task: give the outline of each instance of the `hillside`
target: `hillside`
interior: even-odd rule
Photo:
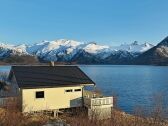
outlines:
[[[135,60],[135,64],[147,64],[152,65],[150,64],[155,65],[168,65],[168,36],[164,39],[158,44],[152,48],[138,56]]]

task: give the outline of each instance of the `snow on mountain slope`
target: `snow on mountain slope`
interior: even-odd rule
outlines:
[[[135,41],[134,43],[130,44],[124,44],[120,46],[118,46],[112,47],[103,45],[99,45],[94,42],[87,43],[79,42],[73,40],[59,39],[61,40],[51,41],[44,41],[40,43],[35,44],[27,48],[27,52],[31,54],[36,55],[41,58],[45,60],[50,60],[59,61],[57,60],[66,61],[71,60],[74,56],[82,50],[85,52],[98,57],[102,59],[104,59],[111,55],[111,54],[115,55],[115,54],[123,52],[125,57],[127,53],[124,52],[126,52],[135,53],[136,55],[135,56],[140,53],[142,53],[149,49],[153,47],[153,45],[147,43],[141,44],[137,44],[139,43]]]
[[[90,44],[86,44],[86,46],[82,49],[89,53],[91,53],[95,54],[103,52],[111,48],[108,46],[104,46],[98,45],[95,43],[88,43]]]
[[[14,46],[11,48],[15,50],[19,53],[24,54],[28,54],[27,51],[27,46],[24,44],[22,44],[20,45]]]
[[[102,59],[106,58],[107,57],[113,52],[109,46],[98,45],[94,42],[93,42],[86,44],[83,48],[84,51],[91,54],[96,55],[98,55],[96,56]]]
[[[49,52],[55,50],[60,50],[61,48],[63,49],[67,48],[66,49],[71,47],[74,48],[76,48],[79,44],[80,46],[80,43],[76,41],[71,40],[59,39],[61,40],[51,41],[43,41],[42,43],[38,43],[31,46],[28,46],[30,47],[26,50],[30,53],[37,53],[41,52],[44,53]]]
[[[60,39],[61,40],[51,41],[43,41],[42,43],[38,43],[28,47],[27,50],[28,53],[36,55],[47,60],[52,60],[56,61],[58,58],[59,57],[65,57],[63,58],[68,59],[72,57],[76,52],[76,51],[82,43],[72,40]]]
[[[4,55],[8,53],[13,54],[20,54],[18,55],[26,54],[35,55],[44,60],[63,61],[69,61],[76,55],[82,51],[82,52],[86,52],[86,54],[89,54],[97,57],[101,59],[104,59],[111,55],[114,55],[118,53],[122,54],[121,53],[123,52],[125,58],[127,53],[125,52],[134,53],[142,53],[153,47],[153,45],[147,43],[141,44],[137,44],[139,43],[135,42],[131,44],[123,44],[120,46],[116,46],[112,47],[103,45],[99,45],[94,42],[86,43],[76,41],[72,40],[60,39],[59,40],[51,41],[43,41],[39,43],[32,45],[28,45],[30,46],[24,45],[25,44],[14,46],[16,45],[12,45],[1,43],[0,44],[0,57],[6,56]]]
[[[136,53],[142,53],[148,50],[153,47],[154,47],[154,45],[147,43],[142,44],[138,44],[138,42],[136,41],[131,44],[123,44],[119,46],[113,47],[112,48],[112,49],[117,51],[121,50],[122,51],[126,51]]]
[[[17,45],[17,46],[9,44],[0,43],[0,58],[5,57],[11,55],[21,55],[25,54],[23,55],[28,54],[26,50],[27,46],[23,44],[21,45]]]

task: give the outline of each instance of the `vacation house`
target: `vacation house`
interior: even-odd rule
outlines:
[[[104,97],[92,92],[86,91],[84,89],[85,86],[95,86],[95,84],[79,67],[75,66],[56,66],[53,65],[49,66],[12,66],[9,75],[9,79],[12,91],[12,96],[15,96],[19,98],[21,102],[21,111],[24,112],[29,112],[46,111],[51,111],[55,112],[61,110],[59,109],[63,109],[75,107],[82,107],[84,106],[88,108],[88,113],[91,114],[93,109],[101,110],[104,109],[103,112],[108,113],[112,112],[111,111],[111,107],[113,106],[113,97]]]
[[[94,86],[95,84],[89,77],[76,66],[12,66],[9,76],[9,79],[14,86],[15,84],[16,90],[15,88],[16,94],[17,94],[21,96],[22,106],[22,111],[25,112],[35,111],[48,110],[53,110],[67,108],[75,107],[79,107],[83,105],[83,90],[84,86],[92,85]]]

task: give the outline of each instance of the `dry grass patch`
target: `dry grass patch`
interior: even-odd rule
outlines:
[[[46,123],[49,120],[44,116],[30,116],[26,115],[26,116],[24,115],[20,112],[16,110],[10,110],[2,109],[1,107],[0,112],[0,126],[40,126]]]

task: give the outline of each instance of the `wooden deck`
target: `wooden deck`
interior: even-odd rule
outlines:
[[[89,119],[95,118],[100,119],[106,119],[111,117],[111,113],[113,105],[113,97],[108,97],[104,96],[100,93],[88,91],[84,91],[84,106],[88,108],[88,115]]]
[[[92,108],[97,106],[102,107],[100,106],[104,107],[102,106],[106,107],[105,106],[113,107],[113,97],[105,97],[101,98],[84,98],[84,105],[89,108]]]
[[[98,106],[96,107],[100,106],[98,107],[103,107],[108,106],[109,107],[113,107],[113,97],[109,96],[111,97],[106,97],[98,93],[89,91],[85,91],[84,96],[84,106],[89,107],[87,108],[92,108]]]

